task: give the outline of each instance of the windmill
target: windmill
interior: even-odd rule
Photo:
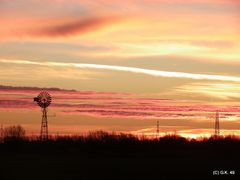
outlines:
[[[38,103],[37,104],[41,107],[42,113],[42,119],[40,135],[40,139],[43,140],[47,140],[48,138],[48,125],[47,116],[48,118],[47,113],[47,108],[51,103],[52,99],[49,93],[44,91],[42,92],[38,95],[38,96],[34,98],[34,101]]]

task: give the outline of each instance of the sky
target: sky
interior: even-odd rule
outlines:
[[[32,100],[43,88],[59,88],[59,90],[48,89],[54,99],[49,109],[49,114],[57,114],[49,119],[49,132],[53,134],[58,133],[72,134],[96,130],[101,130],[151,135],[156,132],[156,122],[160,121],[160,130],[162,134],[175,133],[188,137],[210,136],[213,132],[215,112],[220,110],[220,125],[222,134],[240,134],[240,115],[239,111],[240,89],[240,1],[234,0],[125,0],[118,1],[102,0],[88,1],[84,0],[0,0],[0,116],[0,123],[4,126],[16,124],[21,124],[29,134],[38,134],[40,129],[41,115],[40,109]]]

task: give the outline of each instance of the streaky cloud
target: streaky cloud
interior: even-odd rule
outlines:
[[[174,72],[168,71],[154,70],[141,68],[131,67],[122,66],[108,65],[93,64],[77,63],[69,63],[49,62],[37,62],[25,60],[12,60],[0,59],[0,63],[20,64],[27,65],[36,65],[52,67],[71,67],[75,68],[96,69],[101,69],[117,71],[122,71],[134,73],[142,74],[159,77],[176,78],[182,78],[200,80],[212,80],[225,81],[236,82],[240,82],[240,77],[238,76],[226,76],[222,75],[206,74],[191,73],[181,72]]]
[[[66,36],[70,36],[80,34],[91,32],[102,28],[119,20],[121,19],[119,18],[114,18],[116,17],[108,18],[93,17],[89,18],[83,19],[77,21],[63,24],[59,25],[52,26],[45,28],[43,28],[37,31],[33,31],[31,34],[39,36],[56,37]]]

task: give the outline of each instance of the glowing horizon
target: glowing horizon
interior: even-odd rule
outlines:
[[[156,135],[156,121],[160,121],[160,129],[161,135],[172,133],[176,133],[185,137],[208,137],[213,135],[213,129],[216,111],[220,111],[221,136],[230,134],[240,135],[239,131],[236,127],[238,123],[240,107],[232,104],[225,105],[211,104],[207,106],[199,102],[194,104],[188,102],[172,99],[146,98],[139,94],[129,94],[109,92],[100,92],[78,91],[58,89],[48,89],[47,91],[51,94],[53,101],[48,109],[50,117],[49,120],[49,133],[53,135],[57,133],[58,135],[75,134],[75,135],[99,130],[131,133],[137,135],[145,135],[150,137]],[[41,118],[41,111],[37,104],[32,99],[40,92],[41,88],[17,87],[0,86],[0,112],[5,118],[2,122],[4,126],[8,126],[20,123],[26,129],[28,135],[37,135]],[[127,127],[126,125],[131,122],[133,126]],[[51,118],[52,114],[57,114],[57,117]],[[112,121],[109,128],[108,119]],[[27,124],[32,120],[32,125]]]

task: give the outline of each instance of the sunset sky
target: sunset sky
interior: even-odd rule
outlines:
[[[61,88],[57,90],[49,90],[53,98],[53,102],[49,109],[50,116],[56,113],[56,117],[49,117],[49,132],[53,134],[58,133],[75,134],[95,130],[101,130],[150,135],[156,133],[156,121],[160,120],[160,133],[176,133],[188,137],[208,136],[213,133],[215,112],[220,110],[220,125],[222,134],[240,134],[240,1],[235,0],[98,0],[0,0],[0,86],[0,123],[4,126],[19,124],[25,127],[27,133],[38,134],[40,130],[41,114],[40,108],[31,100],[44,88]]]

